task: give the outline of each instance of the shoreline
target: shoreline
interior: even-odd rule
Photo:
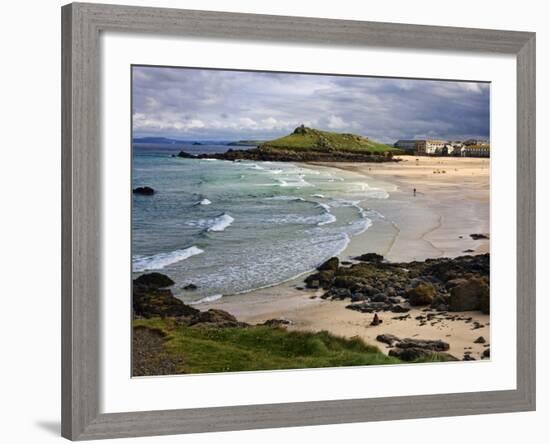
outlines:
[[[347,262],[351,257],[371,252],[381,254],[390,262],[422,261],[429,258],[450,257],[489,252],[489,239],[473,240],[469,234],[489,232],[489,159],[423,157],[405,156],[403,161],[390,164],[329,163],[309,162],[301,165],[306,168],[329,169],[333,172],[387,191],[389,195],[388,199],[363,200],[360,204],[366,211],[374,211],[382,215],[364,233],[354,236],[338,257]],[[382,324],[375,327],[369,326],[373,316],[344,308],[350,302],[321,299],[322,290],[299,290],[307,273],[286,282],[236,295],[228,295],[215,301],[194,305],[201,310],[216,308],[227,311],[243,322],[260,323],[270,319],[286,319],[292,323],[286,327],[291,330],[312,331],[326,330],[336,335],[348,338],[358,336],[387,353],[388,349],[375,339],[378,334],[392,334],[401,338],[440,339],[450,344],[450,353],[460,359],[466,350],[478,360],[490,341],[489,315],[476,312],[455,313],[461,320],[444,320],[422,325],[415,318],[423,314],[422,309],[412,308],[409,319],[396,321],[397,314],[381,313]],[[473,343],[480,336],[484,336],[486,344]],[[472,329],[472,325],[481,325],[481,328]],[[417,187],[416,197],[411,191]]]

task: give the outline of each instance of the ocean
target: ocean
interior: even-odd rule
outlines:
[[[246,292],[286,281],[311,270],[329,258],[342,252],[353,237],[367,230],[380,215],[367,209],[369,200],[388,198],[388,194],[382,189],[372,188],[364,181],[344,178],[329,170],[306,167],[290,163],[185,159],[174,157],[181,149],[191,153],[225,152],[228,145],[169,145],[133,144],[132,187],[151,186],[157,192],[152,196],[133,195],[132,218],[132,264],[134,275],[155,270],[170,276],[176,283],[172,289],[176,296],[189,304],[215,300],[227,295]],[[189,283],[198,286],[194,291],[184,290]]]

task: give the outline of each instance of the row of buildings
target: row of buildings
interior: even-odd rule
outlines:
[[[450,141],[431,139],[407,139],[399,140],[393,146],[411,154],[420,155],[449,156],[476,157],[490,157],[490,146],[488,141],[476,139],[469,139],[465,141]]]

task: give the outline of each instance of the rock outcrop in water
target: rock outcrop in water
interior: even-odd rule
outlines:
[[[145,187],[138,187],[134,189],[133,190],[133,194],[150,196],[155,194],[155,190],[152,188],[148,186],[143,186]]]

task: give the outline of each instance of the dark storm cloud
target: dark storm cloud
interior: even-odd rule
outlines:
[[[401,138],[420,138],[424,137],[450,139],[489,138],[489,85],[483,83],[309,75],[170,68],[133,67],[133,116],[135,136],[157,135],[191,139],[265,139],[285,135],[301,124],[326,130],[357,133],[385,142],[392,142]]]

